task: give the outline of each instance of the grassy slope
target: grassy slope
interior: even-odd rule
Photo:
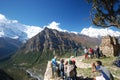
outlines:
[[[25,71],[26,69],[30,69],[34,70],[39,71],[39,74],[44,75],[44,73],[46,69],[47,61],[51,59],[53,56],[53,54],[52,53],[48,51],[49,52],[47,52],[43,54],[37,52],[25,54],[23,53],[18,53],[13,56],[10,60],[0,63],[1,66],[0,67],[1,68],[5,70],[10,76],[14,78],[14,80],[29,80],[29,78]],[[34,80],[33,78],[32,80]]]
[[[46,69],[47,62],[49,59],[50,61],[52,57],[53,59],[53,55],[51,51],[50,53],[49,51],[43,54],[37,52],[33,53],[26,54],[20,53],[13,56],[11,60],[5,62],[0,64],[1,65],[0,68],[3,68],[10,76],[14,78],[14,80],[29,80],[29,78],[25,71],[25,69],[34,69],[35,71],[39,71],[39,74],[40,72],[42,76],[43,76]],[[116,67],[112,65],[112,62],[117,58],[113,57],[107,57],[109,58],[94,59],[84,60],[83,62],[87,63],[91,63],[96,61],[97,60],[101,60],[103,63],[103,65],[107,66],[107,67],[112,73],[113,74],[117,76],[119,76],[120,74],[120,69],[119,69]],[[81,76],[93,77],[97,74],[96,73],[92,73],[91,70],[91,68],[85,69],[79,69],[81,68],[77,69],[78,70],[78,74],[82,75]],[[58,57],[60,58],[66,57],[64,58],[68,57],[75,55],[73,54],[75,53],[65,52],[67,54],[61,54],[63,55]],[[82,52],[81,52],[79,53],[77,54],[80,55],[81,55]],[[114,79],[117,80],[119,79]],[[34,80],[33,78],[32,80]]]
[[[37,52],[25,54],[23,53],[18,53],[13,56],[12,59],[11,59],[8,61],[1,63],[0,65],[2,65],[1,68],[2,68],[12,77],[16,80],[29,80],[29,78],[25,71],[27,69],[32,69],[43,76],[44,76],[44,74],[46,70],[47,61],[52,59],[54,57],[52,52],[50,51],[47,52],[43,54],[38,52]],[[69,57],[74,55],[73,51],[72,53],[70,52],[63,52],[65,53],[60,56],[59,53],[58,56],[59,58],[64,57]],[[80,53],[77,54],[80,55],[81,55],[81,51]],[[57,55],[58,52],[56,52]]]
[[[83,60],[83,62],[92,64],[94,62],[98,60],[102,61],[103,65],[109,69],[113,75],[117,76],[118,78],[120,74],[120,69],[116,67],[113,65],[112,66],[112,62],[117,58],[115,57],[108,57],[106,58],[97,59],[95,58],[96,59]],[[98,73],[98,72],[93,73],[91,70],[91,68],[85,69],[79,69],[81,68],[77,69],[78,70],[78,74],[82,76],[90,77],[94,77],[99,74]],[[115,78],[115,80],[120,80],[116,78]]]

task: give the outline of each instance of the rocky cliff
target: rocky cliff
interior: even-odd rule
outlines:
[[[26,43],[21,49],[24,53],[33,52],[46,52],[48,50],[54,51],[55,50],[61,52],[59,53],[63,53],[65,51],[70,51],[75,49],[76,48],[81,48],[82,46],[91,45],[89,44],[95,45],[100,43],[100,41],[99,40],[95,38],[91,38],[83,35],[71,33],[65,32],[61,32],[53,29],[45,28],[45,29],[35,36],[26,42]]]
[[[102,41],[100,45],[100,48],[103,54],[109,56],[116,56],[120,54],[119,51],[120,53],[120,45],[117,38],[116,37],[106,36],[102,38]]]

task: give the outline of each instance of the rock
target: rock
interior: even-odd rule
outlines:
[[[120,49],[120,44],[118,43],[118,39],[116,37],[106,36],[102,38],[102,41],[100,45],[100,49],[104,55],[109,56],[118,56]]]
[[[75,57],[75,59],[73,56],[69,58],[64,58],[65,61],[69,60],[69,59],[77,61],[76,62],[77,69],[78,68],[91,68],[91,64],[83,63],[82,61],[84,58],[84,56]],[[50,61],[48,61],[48,62],[45,74],[44,75],[44,80],[61,80],[59,77],[55,78],[53,78],[52,66],[52,62]],[[57,62],[59,63],[58,60]]]
[[[91,64],[85,63],[82,62],[82,61],[84,58],[84,56],[82,56],[74,58],[76,62],[76,66],[79,68],[91,68],[92,67]]]
[[[50,61],[49,60],[47,66],[46,71],[44,76],[44,80],[52,80],[53,76],[52,67],[52,62]]]

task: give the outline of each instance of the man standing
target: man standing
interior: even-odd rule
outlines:
[[[88,51],[86,47],[85,47],[84,51],[85,59],[88,59]]]
[[[77,53],[77,48],[74,49],[75,57],[77,57],[78,51]]]
[[[52,60],[52,68],[53,76],[56,77],[58,76],[58,64],[56,60],[57,57],[55,56]]]
[[[100,57],[100,50],[98,46],[96,46],[96,51],[95,49],[96,56],[99,60]]]

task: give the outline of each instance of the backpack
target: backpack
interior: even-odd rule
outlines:
[[[67,68],[67,76],[69,77],[73,77],[75,75],[74,66],[73,65],[69,65]]]

